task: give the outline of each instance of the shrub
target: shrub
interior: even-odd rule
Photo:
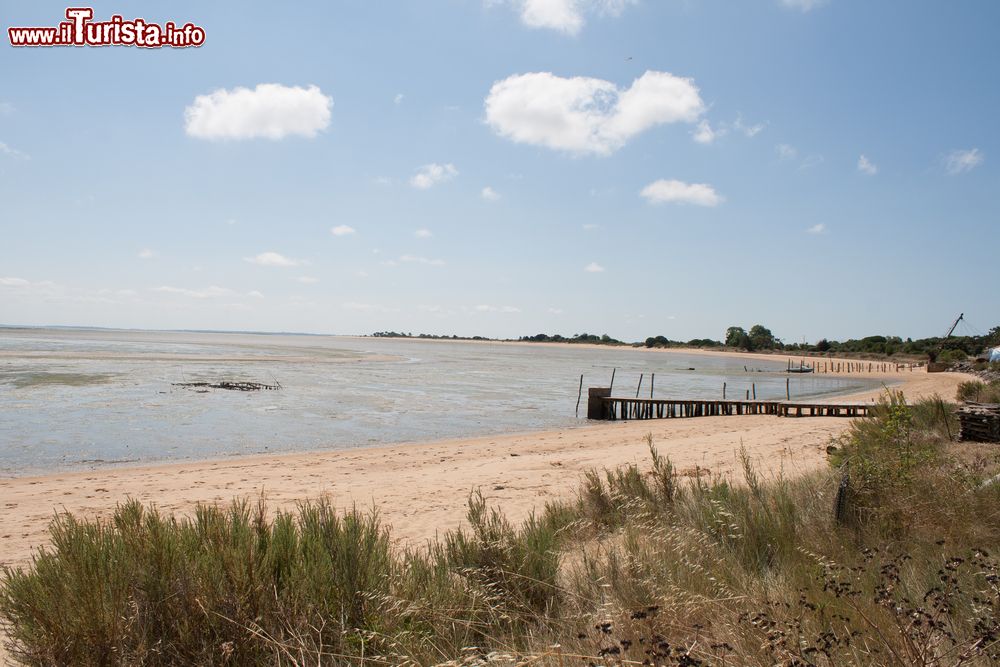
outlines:
[[[835,466],[791,478],[762,476],[747,449],[740,449],[741,479],[680,477],[647,437],[652,463],[587,473],[575,500],[550,503],[517,526],[476,491],[469,498],[468,527],[447,533],[424,548],[394,550],[376,515],[352,509],[339,514],[323,499],[270,517],[262,503],[237,502],[228,508],[200,507],[191,519],[178,519],[128,501],[107,521],[81,522],[63,513],[52,523],[52,542],[26,570],[6,570],[0,585],[0,619],[14,658],[34,665],[177,664],[246,665],[352,664],[537,665],[588,664],[763,665],[991,665],[1000,660],[1000,533],[1000,484],[990,482],[1000,469],[1000,453],[990,448],[952,450],[949,441],[955,425],[950,407],[938,399],[907,405],[900,394],[887,393],[869,418],[856,421],[842,440]],[[846,473],[848,522],[838,521],[834,504]]]

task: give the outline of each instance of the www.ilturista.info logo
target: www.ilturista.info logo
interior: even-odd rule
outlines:
[[[11,46],[18,47],[92,46],[133,46],[147,48],[174,48],[199,47],[205,42],[206,34],[204,29],[190,22],[180,26],[171,21],[162,25],[148,22],[141,18],[126,20],[120,15],[114,15],[107,21],[92,21],[95,12],[90,7],[73,7],[65,9],[66,20],[53,27],[9,27],[7,31]]]

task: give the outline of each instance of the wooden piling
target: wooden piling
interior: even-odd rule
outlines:
[[[581,373],[578,394],[578,398],[576,406],[576,417],[580,416],[579,415],[579,408],[581,400],[582,394],[582,390],[584,375]]]
[[[786,400],[790,400],[790,378],[786,378]]]
[[[641,372],[640,377],[638,383],[635,397],[638,399],[641,388],[643,378],[644,374],[642,373]]]

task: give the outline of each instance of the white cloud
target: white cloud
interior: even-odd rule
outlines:
[[[827,0],[780,0],[780,4],[786,8],[799,10],[803,12],[807,12],[826,4]]]
[[[346,302],[342,304],[343,309],[365,312],[380,312],[382,313],[397,312],[399,310],[386,307],[378,304],[374,304],[354,302]]]
[[[337,226],[332,227],[330,231],[332,235],[337,236],[344,236],[356,234],[356,230],[352,227],[346,224],[342,224]]]
[[[573,35],[577,34],[584,24],[584,19],[575,0],[522,0],[521,19],[524,24],[533,28],[547,28]]]
[[[4,114],[4,115],[13,113],[15,111],[15,107],[11,103],[5,102],[0,102],[0,114]]]
[[[211,286],[201,289],[193,289],[181,288],[170,286],[162,286],[153,289],[153,291],[163,293],[183,296],[200,299],[217,298],[230,296],[236,293],[231,289],[217,286]]]
[[[600,225],[593,223],[586,223],[582,225],[582,229],[586,231],[592,231],[597,229],[601,226]]]
[[[439,259],[430,259],[422,256],[404,255],[399,258],[401,262],[408,263],[416,263],[434,266],[443,266],[445,262]]]
[[[549,29],[571,35],[577,35],[586,22],[584,13],[618,16],[628,4],[634,4],[635,0],[486,0],[487,6],[508,3],[519,11],[521,22],[530,28]]]
[[[0,277],[0,286],[7,287],[28,287],[32,284],[29,280],[14,277]]]
[[[485,186],[481,192],[481,196],[484,200],[489,201],[498,201],[502,196],[497,192],[490,186]]]
[[[601,273],[605,271],[605,268],[601,265],[595,262],[590,263],[584,267],[584,271],[591,273]]]
[[[253,291],[247,292],[246,296],[254,298],[261,299],[265,298],[263,294],[260,292],[256,290],[251,290]]]
[[[481,305],[477,305],[474,309],[478,312],[505,313],[505,314],[520,313],[522,309],[511,306],[496,306],[485,304]]]
[[[647,71],[627,89],[620,89],[609,81],[584,77],[563,78],[548,72],[537,72],[511,76],[493,84],[485,102],[486,122],[500,135],[513,141],[581,154],[589,153],[607,155],[619,149],[635,136],[657,125],[680,122],[695,123],[705,108],[693,80],[664,72]]]
[[[398,106],[402,103],[405,97],[403,93],[400,93],[396,94],[393,100],[394,104]]]
[[[563,309],[552,307],[551,307],[547,309],[547,313],[554,315],[560,315],[564,314],[565,311]]]
[[[690,184],[677,180],[670,180],[662,179],[649,184],[639,194],[652,204],[671,203],[680,203],[711,207],[716,206],[725,200],[709,185],[698,183]]]
[[[137,296],[137,291],[130,289],[111,288],[91,289],[64,285],[47,280],[39,281],[32,281],[16,277],[0,277],[0,292],[7,292],[13,299],[29,299],[36,303],[40,301],[51,303],[94,304],[111,304],[120,305],[126,303],[133,305],[141,301]]]
[[[333,99],[323,94],[317,86],[291,87],[278,84],[259,84],[253,89],[238,87],[231,90],[219,89],[207,95],[199,95],[185,110],[185,131],[191,137],[213,140],[237,140],[263,138],[275,140],[294,135],[311,138],[329,126]]]
[[[741,115],[738,115],[736,121],[734,121],[732,125],[733,129],[743,134],[748,138],[752,138],[764,130],[767,124],[759,123],[751,125],[745,124]]]
[[[145,248],[138,251],[137,257],[141,259],[150,259],[155,256],[155,252],[149,248]]]
[[[828,231],[824,223],[819,223],[814,225],[806,230],[807,233],[817,235],[824,234]]]
[[[291,267],[303,265],[309,263],[304,260],[290,258],[275,252],[268,251],[252,257],[244,257],[245,261],[261,266],[276,267]]]
[[[751,139],[764,130],[766,125],[762,123],[749,125],[744,122],[742,115],[738,115],[735,121],[729,122],[722,122],[713,127],[706,118],[701,120],[691,134],[696,142],[704,144],[710,144],[719,139],[726,136],[731,132],[739,133]]]
[[[878,173],[878,167],[873,163],[863,154],[858,158],[857,169],[861,172],[868,175],[874,175]]]
[[[783,143],[776,145],[775,150],[780,160],[792,160],[796,158],[798,154],[797,148],[788,144]]]
[[[410,180],[410,184],[417,189],[428,189],[437,184],[448,181],[458,175],[458,171],[452,163],[442,164],[432,163],[423,166],[418,169],[416,174]]]
[[[13,158],[24,159],[30,159],[29,155],[21,151],[14,148],[3,142],[0,142],[0,154],[6,155]]]
[[[717,137],[717,133],[711,126],[707,120],[701,120],[691,134],[696,142],[704,144],[711,144]]]
[[[425,228],[421,228],[414,232],[414,236],[418,238],[429,238],[433,236],[433,233],[429,230]]]
[[[309,276],[303,276],[296,277],[297,282],[304,284],[314,284],[320,282],[317,278]]]
[[[945,157],[945,167],[948,172],[953,175],[961,174],[970,171],[982,164],[985,158],[984,154],[977,148],[965,150],[954,150]]]

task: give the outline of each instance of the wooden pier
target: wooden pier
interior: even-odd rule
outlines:
[[[611,397],[609,388],[590,388],[588,399],[588,419],[605,420],[637,420],[718,416],[753,415],[772,415],[782,417],[840,417],[851,418],[867,416],[872,405],[854,404],[807,403],[767,400],[688,400]]]

